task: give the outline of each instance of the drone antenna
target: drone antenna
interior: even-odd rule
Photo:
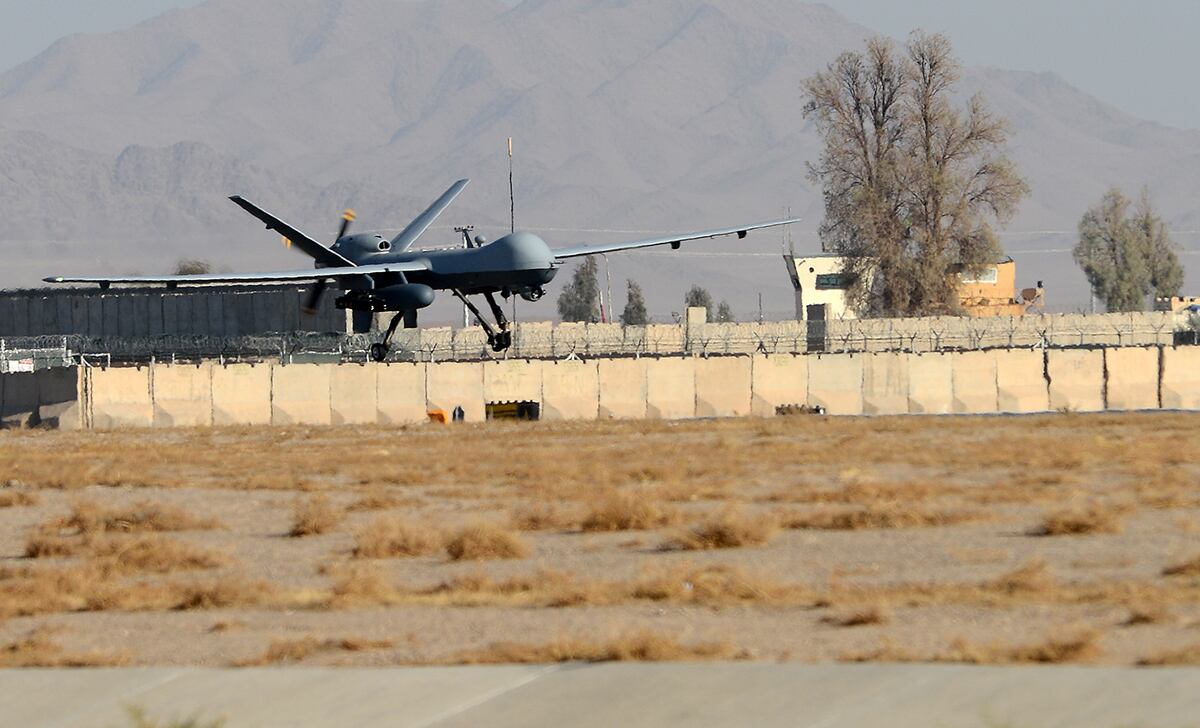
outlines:
[[[510,199],[510,232],[515,232],[515,199],[514,188],[513,149],[513,138],[509,136],[508,141],[509,173]]]

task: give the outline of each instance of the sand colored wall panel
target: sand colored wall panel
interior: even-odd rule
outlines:
[[[599,417],[603,419],[640,419],[647,416],[647,367],[652,360],[644,358],[625,358],[623,359],[601,359],[597,361],[599,388]]]
[[[483,362],[483,398],[485,402],[502,402],[523,401],[542,402],[542,368],[538,362],[522,360]]]
[[[372,424],[378,421],[377,384],[377,372],[383,366],[375,364],[360,365],[356,364],[344,364],[340,366],[330,366],[330,422],[335,425],[348,424]]]
[[[953,388],[952,355],[928,353],[908,355],[908,413],[913,414],[949,414],[953,412]]]
[[[953,393],[952,412],[958,414],[979,414],[994,413],[998,411],[998,397],[996,373],[996,361],[991,352],[980,351],[956,352],[951,357],[952,388]]]
[[[272,365],[231,364],[226,366],[214,366],[211,372],[212,402],[212,421],[215,426],[240,425],[269,425],[272,421],[271,389],[272,385]]]
[[[330,387],[333,366],[316,364],[273,365],[272,378],[272,423],[278,425],[304,424],[322,425],[331,423]]]
[[[206,362],[199,365],[156,365],[151,368],[151,377],[153,397],[153,427],[204,427],[213,425],[212,369],[214,364]]]
[[[748,416],[751,412],[752,390],[752,362],[749,356],[723,356],[695,359],[695,416],[700,417],[737,417]]]
[[[466,421],[476,422],[485,420],[483,384],[483,364],[478,362],[470,363],[447,362],[426,365],[426,395],[428,408],[444,410],[449,416],[459,405],[463,408]]]
[[[1114,348],[1105,350],[1105,362],[1107,373],[1107,391],[1106,402],[1109,410],[1137,410],[1158,408],[1158,359],[1159,353],[1157,348]]]
[[[1053,410],[1067,410],[1079,412],[1104,410],[1104,352],[1100,350],[1047,350],[1049,383],[1049,407]]]
[[[863,415],[863,377],[864,355],[841,354],[843,355],[811,355],[808,360],[808,402],[811,406],[823,406],[828,414],[837,415]]]
[[[694,417],[696,409],[695,360],[691,358],[663,358],[647,360],[646,379],[646,418],[651,419],[681,419]]]
[[[89,374],[90,406],[90,419],[94,428],[103,430],[124,427],[151,427],[153,423],[153,405],[150,392],[150,371],[149,367],[123,368],[92,369]]]
[[[1022,413],[1043,412],[1050,409],[1043,354],[1042,350],[998,350],[991,352],[996,361],[997,398],[999,411],[1006,413]]]
[[[84,427],[82,392],[84,384],[84,371],[82,367],[71,367],[43,370],[35,374],[38,392],[37,412],[39,424],[66,430],[78,430]]]
[[[594,361],[541,361],[542,375],[542,418],[549,420],[593,420],[598,417],[600,396],[598,363]],[[642,387],[640,382],[633,385],[641,391]]]
[[[774,416],[777,406],[806,404],[808,393],[808,357],[788,354],[752,357],[752,413],[759,416]]]
[[[887,415],[908,414],[909,406],[908,355],[894,352],[887,352],[863,356],[863,413],[869,415]]]
[[[1177,348],[1164,348],[1163,353],[1164,357],[1161,388],[1162,396],[1162,407],[1170,409],[1186,409],[1193,410],[1200,409],[1200,347],[1181,347]]]
[[[382,424],[408,424],[424,422],[427,418],[425,364],[397,363],[376,366],[377,388],[377,421]]]

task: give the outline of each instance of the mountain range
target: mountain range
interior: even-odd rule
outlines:
[[[230,269],[305,265],[224,198],[240,193],[319,237],[332,238],[342,207],[356,208],[362,229],[396,230],[458,177],[473,177],[473,184],[422,243],[455,244],[454,224],[473,224],[486,236],[502,234],[509,224],[507,137],[515,137],[515,222],[557,245],[638,237],[649,231],[688,230],[795,214],[806,220],[787,236],[770,233],[661,253],[609,256],[618,307],[626,277],[641,281],[652,313],[662,319],[680,308],[683,292],[695,281],[747,318],[757,315],[759,292],[769,316],[792,311],[792,292],[779,254],[787,237],[798,253],[819,251],[820,191],[807,177],[806,164],[820,149],[813,125],[803,117],[800,81],[873,33],[822,5],[786,0],[654,0],[527,0],[514,7],[499,0],[211,0],[195,7],[171,11],[124,31],[65,37],[34,58],[0,75],[0,251],[7,259],[0,286],[28,286],[49,273],[163,271],[183,257],[205,258]],[[1050,74],[967,67],[960,93],[981,93],[1011,123],[1011,153],[1033,190],[1003,238],[1024,286],[1043,278],[1053,308],[1086,307],[1086,286],[1069,256],[1078,217],[1111,185],[1150,190],[1183,247],[1200,246],[1193,232],[1200,224],[1200,131],[1167,128],[1111,107]],[[523,317],[553,317],[553,293],[545,303],[524,306]],[[454,316],[444,304],[433,316]]]

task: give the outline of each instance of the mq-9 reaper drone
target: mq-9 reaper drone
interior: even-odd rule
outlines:
[[[335,300],[338,308],[351,310],[368,320],[374,312],[395,312],[382,342],[371,345],[370,354],[374,361],[386,360],[392,338],[401,321],[408,327],[416,327],[417,311],[432,304],[437,290],[451,291],[474,314],[494,351],[504,351],[512,345],[509,323],[494,296],[498,293],[505,298],[517,295],[531,302],[541,299],[562,262],[571,258],[665,245],[677,250],[682,242],[733,235],[744,238],[749,231],[794,223],[797,218],[631,241],[551,249],[543,239],[529,232],[517,231],[490,242],[464,234],[468,247],[430,250],[412,250],[413,244],[465,188],[469,180],[459,180],[391,241],[377,234],[348,234],[354,214],[347,210],[336,240],[329,247],[237,195],[230,199],[315,261],[314,269],[269,272],[113,277],[47,277],[46,283],[92,283],[107,288],[113,284],[162,284],[168,287],[223,284],[260,284],[313,281],[304,311],[314,313],[330,282],[343,293]],[[483,295],[496,321],[491,325],[468,297]]]

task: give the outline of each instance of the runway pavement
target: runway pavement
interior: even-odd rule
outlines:
[[[495,728],[550,725],[595,726],[756,726],[933,728],[938,726],[1136,728],[1200,726],[1200,669],[1142,669],[1067,667],[977,667],[942,665],[627,664],[360,669],[192,669],[0,670],[0,725],[7,727],[93,727],[130,725],[125,706],[139,706],[159,720],[190,717],[225,718],[227,728],[338,726],[489,726]]]

